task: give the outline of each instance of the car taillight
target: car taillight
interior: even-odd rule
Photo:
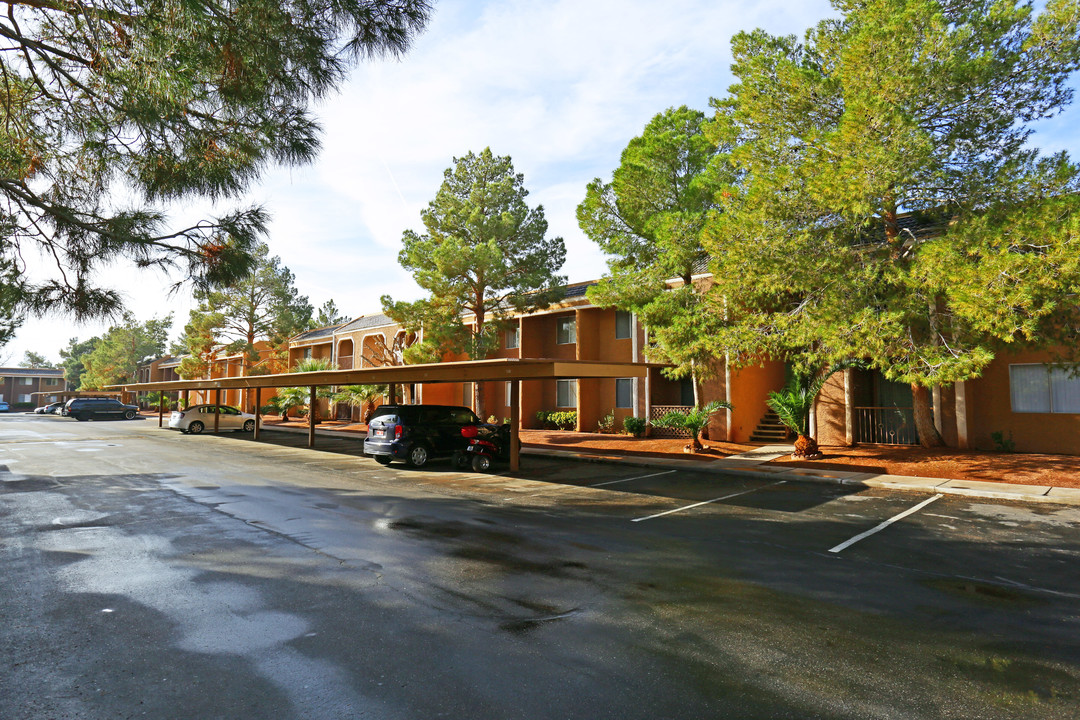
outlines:
[[[463,437],[468,438],[473,438],[477,437],[478,433],[478,427],[476,426],[468,425],[461,428],[461,433]]]
[[[394,426],[394,439],[396,440],[401,438],[403,434],[404,429],[402,425],[399,424]]]

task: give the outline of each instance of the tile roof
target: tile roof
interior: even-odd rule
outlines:
[[[63,377],[64,373],[64,368],[51,369],[47,368],[0,368],[0,377],[10,376],[53,377]]]
[[[331,337],[342,325],[338,325],[328,326],[314,329],[300,333],[292,338],[291,343],[305,342]]]
[[[359,317],[340,327],[334,332],[343,333],[373,327],[377,327],[397,324],[386,315],[382,313],[375,313]]]

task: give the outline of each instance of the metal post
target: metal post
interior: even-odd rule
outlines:
[[[214,425],[214,432],[215,434],[219,433],[220,403],[221,403],[221,388],[215,388],[215,402]]]
[[[515,472],[519,470],[520,464],[519,437],[520,415],[520,388],[521,382],[518,380],[511,381],[510,406],[510,471]]]
[[[317,386],[310,386],[309,404],[308,423],[309,427],[308,438],[308,447],[312,449],[315,445],[315,419],[317,408],[317,399],[316,394]]]
[[[261,417],[261,387],[255,387],[255,425],[253,433],[253,439],[257,440],[259,436]]]
[[[159,398],[159,428],[163,427],[163,420],[165,400],[165,393],[162,391]]]

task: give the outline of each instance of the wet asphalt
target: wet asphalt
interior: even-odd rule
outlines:
[[[365,460],[355,439],[319,437],[316,450],[303,448],[304,436],[281,433],[187,436],[158,428],[156,420],[79,423],[62,417],[0,416],[0,718],[789,718],[1080,718],[1080,508],[734,477],[529,457],[520,473],[476,475],[437,462],[422,470]]]

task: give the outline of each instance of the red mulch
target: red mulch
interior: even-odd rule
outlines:
[[[1020,484],[1080,488],[1080,456],[993,452],[947,448],[929,449],[905,446],[872,446],[844,447],[822,446],[823,458],[813,461],[792,461],[786,456],[770,463],[774,464],[908,476],[1005,482]],[[571,450],[576,449],[634,456],[692,459],[703,462],[756,449],[761,445],[703,441],[709,451],[699,454],[686,454],[683,449],[689,441],[685,439],[653,438],[634,438],[629,436],[559,431],[522,430],[521,437],[524,446]],[[319,423],[318,428],[366,433],[366,425],[335,421]],[[268,416],[267,424],[306,428],[306,419],[291,420],[285,424]]]

